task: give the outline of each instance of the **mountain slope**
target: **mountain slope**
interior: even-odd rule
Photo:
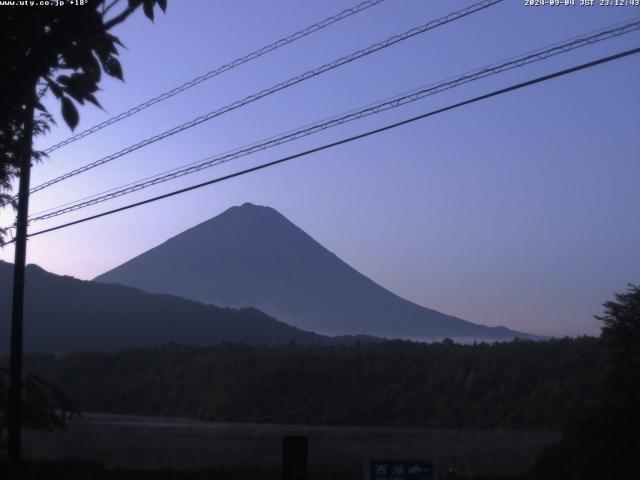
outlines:
[[[24,336],[26,350],[33,352],[66,352],[74,350],[112,350],[132,346],[153,346],[173,342],[204,345],[219,343],[224,341],[266,345],[275,344],[349,343],[349,339],[332,339],[300,330],[280,322],[253,308],[239,309],[220,308],[168,295],[150,294],[134,288],[79,280],[71,277],[54,275],[34,265],[28,265],[26,276]],[[7,352],[8,346],[13,264],[0,261],[0,352]]]
[[[420,306],[397,296],[356,271],[272,208],[245,204],[239,207],[233,207],[219,215],[176,236],[95,279],[100,282],[118,283],[157,293],[169,293],[211,304],[233,306],[254,306],[292,325],[330,335],[365,334],[395,338],[432,339],[445,337],[489,339],[504,339],[529,336],[506,328],[479,325]]]

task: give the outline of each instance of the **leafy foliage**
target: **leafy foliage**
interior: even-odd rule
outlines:
[[[52,124],[52,117],[40,101],[48,91],[60,101],[62,117],[72,130],[78,125],[79,116],[76,104],[83,105],[88,102],[100,107],[96,95],[102,72],[119,79],[123,79],[123,71],[118,59],[118,46],[122,46],[120,40],[109,31],[123,22],[142,5],[145,16],[152,20],[156,4],[164,11],[167,6],[166,0],[93,0],[76,8],[61,8],[54,5],[29,8],[19,5],[3,7],[0,19],[0,42],[3,52],[0,60],[0,160],[0,205],[11,204],[11,180],[19,174],[19,162],[25,150],[25,143],[32,140],[25,135],[25,127],[31,120],[32,106],[37,112],[33,134],[38,135],[46,132]],[[39,152],[34,160],[41,157]]]
[[[606,302],[604,315],[597,318],[604,323],[601,338],[606,355],[601,400],[592,408],[573,416],[564,431],[560,442],[546,450],[541,456],[535,471],[536,478],[547,479],[577,479],[584,480],[597,479],[628,480],[637,479],[640,471],[640,287],[629,284],[628,292],[615,295],[615,301]]]
[[[571,412],[587,409],[599,395],[599,376],[604,359],[597,339],[586,337],[542,342],[520,341],[492,344],[462,345],[447,342],[428,344],[399,341],[347,346],[287,346],[273,347],[230,344],[207,347],[171,345],[155,348],[130,349],[115,353],[78,353],[57,357],[45,355],[27,357],[27,367],[52,379],[69,393],[83,410],[119,413],[189,416],[218,421],[261,422],[319,424],[375,424],[379,425],[534,428],[559,428]]]
[[[78,413],[71,401],[64,392],[57,387],[36,375],[29,375],[24,380],[22,385],[23,395],[23,427],[41,431],[53,431],[59,429],[66,428],[67,421]],[[9,381],[10,377],[8,368],[0,368],[0,440],[4,431],[8,426],[8,421]]]
[[[606,401],[614,408],[636,413],[637,409],[631,407],[640,405],[640,287],[633,285],[629,285],[628,292],[615,295],[616,301],[609,301],[604,304],[605,314],[597,318],[603,322],[602,334],[601,338],[607,350],[607,367],[605,383]]]

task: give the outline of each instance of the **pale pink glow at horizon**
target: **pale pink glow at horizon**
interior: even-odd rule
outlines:
[[[201,190],[29,240],[28,260],[52,272],[90,279],[234,205],[250,202],[274,207],[343,260],[389,290],[416,303],[475,322],[545,335],[597,334],[601,304],[640,279],[640,199],[636,191],[640,173],[640,138],[637,134],[640,78],[639,58],[630,58],[429,119],[403,128]],[[286,90],[32,196],[31,213],[274,135],[436,81],[633,17],[639,10],[619,8],[527,9],[519,2],[507,2]],[[79,130],[90,126],[204,72],[351,5],[350,1],[304,2],[211,2],[170,2],[168,12],[152,24],[140,15],[117,33],[129,49],[121,52],[126,82],[106,80],[98,96],[106,111],[83,106]],[[430,2],[390,1],[196,87],[133,118],[59,150],[33,170],[33,185],[304,71],[471,3],[462,1]],[[640,34],[636,33],[450,91],[406,107],[332,130],[71,215],[30,227],[36,230],[195,183],[389,123],[542,74],[639,45]],[[70,131],[60,122],[51,135],[37,144],[42,148],[68,137]],[[2,225],[13,222],[7,209],[0,213]],[[1,250],[0,259],[12,261],[13,249]]]

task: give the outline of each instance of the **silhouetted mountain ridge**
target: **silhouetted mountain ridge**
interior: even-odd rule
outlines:
[[[380,337],[425,340],[448,337],[472,339],[509,339],[514,337],[531,338],[536,337],[501,327],[489,327],[473,323],[426,308],[401,298],[377,284],[351,267],[274,209],[246,203],[241,206],[232,207],[215,217],[183,232],[106,273],[97,277],[95,281],[130,285],[153,293],[167,293],[216,305],[237,306],[254,306],[281,320],[304,329],[331,335],[369,334]]]
[[[234,342],[258,345],[295,344],[338,344],[374,340],[362,337],[331,338],[289,326],[252,307],[239,309],[222,308],[164,294],[151,294],[135,288],[80,280],[72,277],[52,274],[35,265],[27,265],[26,277],[24,335],[26,351],[59,353],[77,350],[114,350],[128,347],[155,346],[172,342],[197,345],[209,345],[224,342]],[[0,261],[0,352],[7,352],[8,346],[13,264]]]

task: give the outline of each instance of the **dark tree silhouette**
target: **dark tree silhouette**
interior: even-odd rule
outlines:
[[[627,293],[615,294],[615,300],[604,303],[604,315],[595,317],[604,323],[600,340],[606,352],[606,364],[602,386],[602,397],[598,405],[590,410],[581,412],[568,422],[564,430],[562,440],[543,453],[534,472],[535,478],[568,480],[573,479],[587,480],[592,479],[628,480],[637,479],[640,471],[640,287],[630,284]]]
[[[259,345],[221,344],[203,347],[174,344],[148,348],[133,348],[116,352],[79,352],[60,356],[31,354],[25,358],[26,370],[48,378],[67,391],[81,410],[152,415],[190,416],[212,421],[339,425],[368,425],[483,428],[513,428],[558,429],[571,412],[584,409],[597,396],[598,374],[602,367],[602,348],[597,338],[584,337],[539,342],[519,341],[490,344],[462,345],[446,342],[427,344],[399,341],[345,345]]]
[[[66,428],[67,421],[79,413],[65,393],[55,386],[47,382],[37,375],[28,375],[23,382],[23,426],[30,429],[42,431],[52,431]],[[7,428],[8,420],[7,414],[9,385],[9,370],[0,366],[0,450],[3,449],[4,430]]]
[[[39,100],[49,91],[60,101],[62,116],[70,128],[74,129],[80,120],[76,104],[83,105],[87,102],[100,106],[95,95],[103,72],[112,77],[123,79],[123,70],[117,58],[120,40],[109,32],[141,7],[149,19],[153,20],[155,5],[165,11],[168,0],[92,0],[76,6],[4,6],[0,18],[0,44],[2,48],[0,65],[0,205],[12,205],[11,181],[19,175],[19,164],[25,148],[27,126],[33,121],[33,136],[45,133],[52,124],[52,117]],[[35,151],[32,160],[38,160],[44,154]],[[32,108],[36,111],[35,118],[31,118]],[[5,232],[0,231],[0,241]]]
[[[12,179],[20,177],[14,281],[11,348],[11,375],[8,406],[11,412],[9,419],[9,455],[10,469],[15,476],[19,474],[20,445],[19,430],[25,419],[34,418],[34,412],[29,410],[29,399],[45,399],[44,391],[53,392],[59,401],[58,390],[40,379],[29,377],[22,379],[22,317],[28,205],[29,175],[32,161],[42,158],[43,152],[32,152],[33,137],[45,133],[51,126],[53,119],[41,102],[42,97],[49,92],[59,100],[63,119],[72,130],[80,122],[76,105],[88,102],[100,106],[95,95],[103,72],[115,78],[123,79],[122,68],[117,58],[120,40],[109,32],[141,7],[149,19],[153,20],[155,5],[165,10],[167,0],[97,0],[77,2],[74,6],[65,0],[47,5],[27,5],[19,2],[14,6],[4,5],[0,20],[0,44],[3,50],[0,59],[0,200],[0,208],[15,204],[11,195]],[[40,417],[41,425],[55,425],[56,415]],[[4,240],[5,231],[0,229],[0,243]],[[20,416],[22,402],[25,416]]]
[[[605,315],[596,317],[604,323],[602,330],[601,339],[608,352],[608,362],[604,388],[605,400],[613,409],[624,412],[629,415],[636,414],[640,406],[640,286],[630,285],[626,293],[616,295],[616,300],[604,303]]]

